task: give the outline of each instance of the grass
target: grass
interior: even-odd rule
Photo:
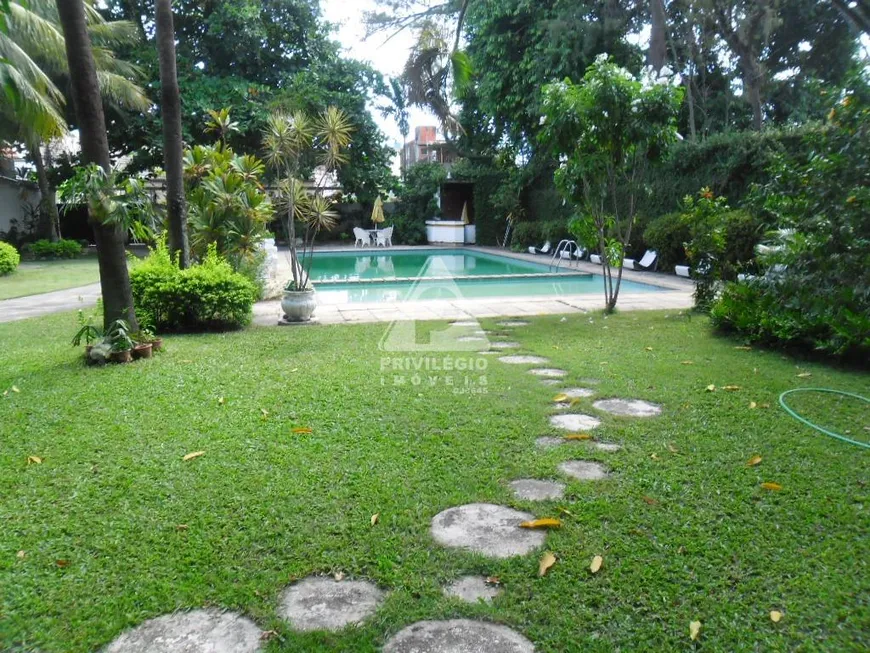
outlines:
[[[23,262],[14,273],[0,277],[0,300],[38,294],[91,284],[99,281],[98,261],[94,255],[77,259],[48,261]]]
[[[166,352],[153,360],[102,369],[85,368],[67,342],[76,322],[70,314],[0,325],[0,391],[16,386],[0,403],[0,650],[95,651],[129,627],[173,610],[214,606],[240,611],[278,635],[266,647],[271,651],[375,651],[396,631],[417,620],[468,617],[505,623],[531,639],[539,651],[681,650],[694,647],[717,651],[864,650],[870,646],[870,568],[868,452],[817,434],[787,417],[776,405],[780,391],[810,385],[870,394],[868,375],[798,361],[711,336],[705,319],[650,314],[539,319],[512,334],[527,352],[545,355],[570,372],[571,386],[596,378],[599,397],[641,398],[663,404],[663,416],[643,421],[605,416],[597,437],[625,445],[621,453],[599,453],[584,443],[544,451],[534,448],[534,438],[547,433],[553,391],[520,368],[489,360],[487,395],[456,394],[446,385],[395,386],[380,373],[382,325],[251,329],[235,334],[170,337]],[[428,532],[432,516],[448,507],[485,500],[553,517],[565,508],[563,529],[549,533],[546,546],[559,560],[545,578],[537,577],[538,555],[497,561],[436,546]],[[390,592],[385,605],[364,626],[333,634],[292,632],[275,615],[277,596],[295,578],[337,571],[372,580]],[[505,484],[515,478],[556,478],[558,463],[574,457],[607,463],[613,478],[597,483],[569,482],[565,500],[534,504],[513,499]],[[820,423],[867,440],[870,417],[864,404],[799,394],[792,405]],[[505,592],[491,605],[465,605],[443,597],[441,586],[467,572],[501,577]],[[604,568],[594,576],[587,571],[593,555],[604,556]],[[688,640],[693,619],[704,624],[698,643]],[[778,482],[781,492],[763,490],[761,482]],[[206,454],[186,463],[181,457],[195,450]],[[779,625],[770,621],[771,609],[785,614]],[[575,408],[592,414],[592,398]],[[758,454],[764,460],[752,468],[745,463]],[[41,456],[43,463],[27,465],[27,456]]]

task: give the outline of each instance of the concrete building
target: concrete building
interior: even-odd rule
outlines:
[[[439,137],[436,127],[431,126],[416,127],[414,140],[405,144],[402,151],[402,165],[404,169],[420,162],[431,162],[449,165],[456,161],[458,157],[456,152],[452,145]]]

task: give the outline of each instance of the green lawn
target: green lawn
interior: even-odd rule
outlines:
[[[77,259],[50,261],[23,262],[14,273],[0,277],[0,300],[37,294],[91,284],[99,281],[98,261],[94,255]]]
[[[0,325],[0,391],[18,387],[0,401],[0,650],[96,651],[125,629],[177,609],[214,606],[240,611],[279,636],[267,644],[270,651],[376,651],[390,635],[417,620],[468,617],[504,623],[530,638],[542,652],[715,650],[720,651],[855,651],[870,648],[870,452],[820,435],[786,416],[776,403],[780,391],[799,386],[832,387],[870,396],[870,377],[763,351],[734,349],[739,343],[711,336],[705,318],[630,313],[612,317],[541,318],[514,333],[525,351],[545,355],[570,372],[569,384],[598,378],[598,397],[644,398],[664,405],[664,415],[646,421],[605,416],[597,437],[625,445],[620,453],[595,452],[585,443],[549,450],[535,449],[534,438],[547,433],[553,390],[520,368],[489,360],[487,395],[456,394],[446,387],[381,385],[379,341],[384,325],[251,329],[235,334],[170,337],[164,354],[151,361],[102,369],[85,368],[68,342],[76,323],[72,313]],[[472,502],[494,502],[565,520],[546,543],[559,560],[544,579],[537,576],[539,555],[496,561],[437,546],[429,535],[430,518],[445,508]],[[294,634],[274,615],[278,593],[296,578],[340,571],[390,590],[386,603],[366,625],[335,634]],[[558,462],[572,458],[599,460],[611,467],[611,479],[593,483],[569,482],[565,500],[535,504],[515,500],[505,485],[514,478],[556,478]],[[858,401],[796,396],[794,406],[822,424],[867,440],[870,414]],[[491,605],[465,605],[443,597],[440,586],[467,572],[501,577],[505,592]],[[595,554],[604,556],[604,567],[593,577],[587,567]],[[688,640],[692,620],[704,623],[698,643]],[[779,493],[760,488],[761,482],[779,483]],[[206,454],[186,463],[181,457],[196,450]],[[785,614],[778,625],[770,621],[771,609]],[[576,408],[594,414],[589,398]]]

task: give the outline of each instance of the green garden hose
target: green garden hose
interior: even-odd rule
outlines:
[[[842,391],[824,388],[798,388],[783,392],[779,398],[779,402],[783,409],[791,416],[810,427],[836,439],[855,445],[866,448],[870,448],[870,443],[863,442],[854,440],[823,428],[813,423],[801,416],[787,405],[785,401],[785,397],[791,394],[802,392],[817,392],[835,394],[858,399],[870,404],[870,399],[860,395]]]

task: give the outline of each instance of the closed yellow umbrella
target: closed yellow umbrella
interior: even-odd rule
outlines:
[[[371,221],[375,224],[375,228],[377,231],[378,224],[383,223],[385,220],[383,208],[383,202],[379,195],[374,203],[373,212],[372,210]]]

